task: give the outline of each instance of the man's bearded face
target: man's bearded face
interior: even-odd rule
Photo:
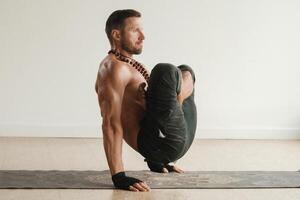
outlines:
[[[140,22],[140,18],[136,17],[129,17],[131,18],[127,18],[124,22],[124,27],[121,31],[121,37],[120,44],[122,49],[131,54],[140,54],[142,51],[143,45],[143,41],[145,38],[144,34],[143,29]]]

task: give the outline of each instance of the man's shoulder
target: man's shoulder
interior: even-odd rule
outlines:
[[[100,63],[100,65],[98,73],[102,78],[106,79],[108,78],[125,80],[130,78],[131,74],[127,63],[114,59],[108,56]]]

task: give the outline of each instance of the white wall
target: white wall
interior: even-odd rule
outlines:
[[[198,121],[197,138],[262,138],[274,139],[278,138],[291,139],[300,138],[300,92],[299,85],[300,63],[298,55],[300,51],[300,2],[295,0],[276,1],[272,0],[230,0],[224,1],[220,0],[168,1],[155,0],[151,1],[122,0],[116,1],[84,0],[0,0],[0,136],[22,136],[97,137],[101,136],[101,119],[94,86],[99,63],[109,50],[109,46],[104,30],[105,22],[110,13],[117,9],[134,8],[143,13],[143,21],[146,37],[143,54],[135,57],[151,69],[157,62],[169,62],[177,65],[185,63],[193,67],[197,75],[196,94],[196,102],[198,109]]]

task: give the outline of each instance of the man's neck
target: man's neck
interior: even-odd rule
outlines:
[[[127,57],[128,57],[132,58],[133,56],[134,55],[120,48],[113,47],[110,49],[114,49],[123,55]]]
[[[124,50],[119,50],[120,53],[125,56],[132,58],[133,56],[133,55]]]

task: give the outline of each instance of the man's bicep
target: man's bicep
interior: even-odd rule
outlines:
[[[115,118],[121,114],[121,108],[124,90],[123,92],[122,89],[117,89],[113,87],[109,86],[107,86],[100,91],[99,90],[98,97],[101,113],[102,118],[103,116],[103,120],[110,118],[109,119]]]
[[[99,81],[101,83],[98,88],[98,98],[101,111],[101,115],[104,123],[101,125],[108,126],[114,125],[120,127],[121,119],[122,102],[125,91],[130,79],[130,74],[127,68],[123,66],[115,66],[108,71],[107,70],[106,76],[101,78],[103,79]]]
[[[107,120],[111,120],[108,122],[114,122],[119,123],[121,119],[120,120],[121,117],[122,103],[125,90],[126,84],[120,80],[120,81],[116,80],[106,80],[103,86],[104,87],[100,87],[98,95],[98,98],[101,111],[101,115],[103,119],[104,123]],[[106,125],[108,124],[103,124]]]

